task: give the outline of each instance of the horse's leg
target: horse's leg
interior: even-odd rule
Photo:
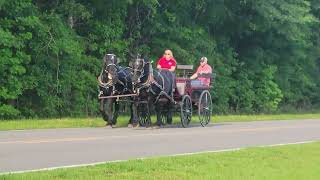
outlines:
[[[118,116],[119,109],[119,105],[118,102],[116,102],[113,98],[113,100],[112,104],[116,105],[113,107],[115,108],[113,112],[114,112],[113,115],[113,116],[112,119],[113,117],[112,123],[113,127],[116,125]]]
[[[154,100],[152,98],[148,97],[146,107],[146,112],[147,120],[146,127],[150,127],[152,123],[151,120],[151,116],[152,108]]]
[[[146,127],[151,127],[152,125],[151,115],[153,111],[153,110],[157,111],[155,110],[157,109],[153,109],[155,100],[155,97],[153,95],[149,94],[148,93],[147,100],[146,107],[145,111],[146,109],[146,114],[147,120]]]
[[[107,123],[108,121],[108,117],[105,111],[104,110],[105,103],[104,105],[105,101],[105,99],[100,99],[99,101],[100,105],[99,110],[102,116],[104,121]]]
[[[132,111],[131,115],[132,113],[131,123],[128,124],[128,127],[134,127],[138,125],[139,118],[138,117],[138,103],[137,99],[134,99],[134,100],[131,106],[132,110]]]
[[[167,105],[167,109],[168,107],[167,112],[167,122],[168,124],[172,124],[172,111],[173,105],[171,101],[169,101]]]
[[[104,119],[107,123],[106,122],[106,126],[110,125],[111,127],[113,119],[112,108],[112,100],[110,99],[103,99],[103,108],[102,112]]]
[[[160,103],[156,103],[155,105],[156,117],[157,117],[156,126],[154,127],[159,128],[160,128],[161,124],[162,124],[161,121],[161,112],[162,114],[161,105]]]
[[[113,112],[114,114],[113,107],[114,109],[113,105],[114,101],[112,98],[108,98],[110,99],[107,99],[108,104],[107,105],[108,110],[107,108],[107,110],[108,114],[107,112],[108,116],[108,122],[110,126],[112,126],[114,121],[114,116]]]
[[[131,102],[130,103],[129,107],[130,105],[130,118],[128,124],[129,125],[130,123],[131,125],[134,119],[133,110],[133,104],[135,103]]]

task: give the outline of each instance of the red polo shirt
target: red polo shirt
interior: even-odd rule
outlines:
[[[202,66],[199,66],[196,72],[197,73],[212,73],[212,69],[210,65],[206,64]],[[204,85],[209,86],[210,84],[210,78],[200,77],[198,77],[198,81],[199,79]]]
[[[174,67],[176,66],[176,62],[175,59],[172,58],[168,60],[167,61],[165,57],[163,57],[159,59],[157,65],[158,65],[162,66],[160,67],[164,69],[168,69],[168,70],[172,68],[170,67]]]

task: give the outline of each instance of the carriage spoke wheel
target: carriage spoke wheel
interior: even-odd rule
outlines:
[[[148,121],[148,114],[146,104],[142,103],[138,105],[138,111],[139,125],[143,127],[146,127],[147,126],[149,122]]]
[[[209,124],[211,120],[212,110],[213,104],[212,106],[212,101],[211,96],[209,92],[209,91],[206,90],[202,92],[199,99],[198,110],[199,120],[201,125],[204,127],[208,124]]]
[[[162,125],[166,125],[167,123],[167,118],[166,114],[161,114],[160,119],[161,117],[161,123]]]
[[[146,113],[141,113],[139,116],[139,125],[143,127],[146,127],[148,123],[148,119]]]
[[[192,102],[190,96],[186,95],[184,95],[181,102],[181,123],[184,128],[185,128],[190,124],[192,116]]]

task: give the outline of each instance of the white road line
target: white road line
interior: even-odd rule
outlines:
[[[200,154],[207,153],[217,153],[226,152],[237,151],[250,148],[259,147],[263,148],[268,147],[282,146],[289,145],[304,144],[309,143],[313,143],[318,141],[300,141],[302,142],[285,143],[268,145],[256,146],[247,147],[239,148],[235,148],[219,150],[209,151],[194,152],[188,153],[175,154],[171,155],[161,156],[156,156],[143,158],[129,159],[132,160],[142,160],[149,159],[157,157],[157,158],[162,157],[170,157],[183,156]],[[0,175],[5,175],[14,174],[25,173],[43,171],[49,171],[59,169],[72,168],[79,167],[92,166],[110,163],[114,163],[130,161],[128,160],[114,160],[112,161],[99,162],[93,163],[83,164],[64,166],[60,166],[47,168],[37,169],[32,170],[20,171],[8,172],[0,173]]]

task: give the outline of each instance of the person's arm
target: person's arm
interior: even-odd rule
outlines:
[[[157,61],[157,69],[161,70],[162,68],[160,64],[161,58]]]
[[[190,78],[190,79],[194,79],[198,78],[198,75],[200,71],[199,70],[199,66],[196,71]]]
[[[197,75],[199,74],[195,73],[189,78],[191,79],[195,79],[199,76]]]
[[[170,72],[174,72],[176,68],[177,64],[177,63],[175,59],[171,59],[173,60],[173,62],[169,70]]]
[[[174,72],[176,68],[176,66],[170,66],[172,67],[168,70],[171,72]]]
[[[212,74],[213,73],[199,73],[198,72],[197,77],[207,78],[211,78]]]
[[[198,71],[197,77],[206,78],[211,78],[212,74],[212,69],[209,65],[207,68],[199,72]]]

